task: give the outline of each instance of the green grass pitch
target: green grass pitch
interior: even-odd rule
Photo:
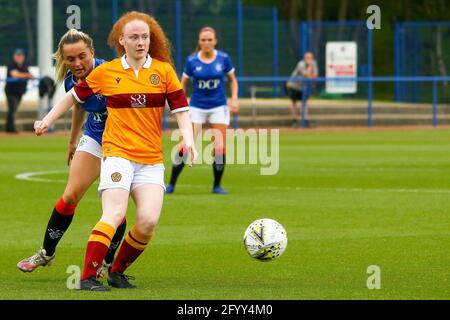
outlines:
[[[51,267],[41,268],[31,274],[24,274],[16,268],[17,261],[39,249],[52,208],[64,189],[67,170],[65,165],[67,137],[47,135],[41,138],[29,136],[0,138],[0,229],[0,299],[296,299],[450,299],[450,130],[438,130],[399,131],[323,132],[319,131],[287,132],[280,133],[280,170],[276,176],[261,176],[258,165],[231,165],[226,168],[223,184],[232,194],[225,196],[211,195],[212,168],[207,164],[184,170],[175,194],[166,196],[161,218],[154,241],[127,273],[136,277],[137,289],[125,291],[116,289],[109,293],[92,293],[69,290],[66,286],[68,265],[82,266],[87,239],[101,212],[101,205],[94,185],[79,204],[73,223],[58,247],[56,260]],[[247,257],[241,239],[248,224],[261,217],[269,217],[277,220],[287,228],[289,242],[286,253],[278,260],[266,264]],[[372,265],[380,266],[381,273],[381,290],[369,290],[366,285],[368,277],[367,268]],[[48,182],[19,181],[14,177],[22,172],[58,171],[39,176]],[[165,135],[166,182],[170,175],[169,154],[171,143]],[[134,221],[134,206],[130,204],[127,216],[129,228]]]

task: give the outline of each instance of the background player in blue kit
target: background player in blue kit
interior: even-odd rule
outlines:
[[[230,119],[230,112],[237,113],[239,109],[238,98],[238,82],[235,75],[235,71],[230,58],[225,52],[215,49],[218,41],[216,31],[211,27],[207,26],[202,28],[199,33],[199,38],[196,52],[187,58],[181,82],[185,91],[186,91],[188,79],[192,79],[193,91],[190,101],[190,107],[189,114],[194,127],[194,136],[197,137],[201,130],[203,124],[209,122],[213,128],[214,150],[214,157],[213,168],[214,180],[212,192],[218,194],[228,194],[220,185],[225,166],[226,140],[226,130],[229,125]],[[170,182],[166,188],[166,193],[173,193],[174,191],[177,179],[184,166],[183,155],[187,154],[182,147],[176,156],[172,169],[172,173]],[[225,75],[229,79],[231,95],[228,107],[225,86]]]
[[[102,137],[107,117],[105,98],[99,95],[90,98],[82,105],[76,105],[72,114],[72,121],[69,144],[68,163],[70,167],[68,181],[64,192],[54,208],[46,229],[42,248],[33,255],[20,261],[17,266],[22,272],[33,272],[37,267],[49,265],[54,259],[56,247],[58,243],[71,223],[78,203],[88,189],[99,176],[102,153]],[[75,29],[70,29],[60,40],[57,51],[54,55],[56,63],[56,79],[58,83],[64,82],[65,91],[69,91],[78,81],[86,78],[94,68],[105,61],[94,57],[93,41],[88,35]],[[99,266],[98,277],[104,277],[114,258],[114,254],[122,239],[126,228],[125,219],[118,228],[112,240],[108,253],[102,266]],[[77,140],[85,119],[85,111],[90,112],[84,127],[84,133],[77,146]]]

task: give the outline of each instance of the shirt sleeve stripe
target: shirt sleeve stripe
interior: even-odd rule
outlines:
[[[92,89],[91,89],[86,81],[82,81],[78,83],[73,87],[76,96],[74,95],[79,102],[82,103],[88,99],[90,97],[94,95],[94,93]]]
[[[82,104],[86,101],[82,101],[78,96],[75,90],[75,87],[73,87],[73,88],[68,91],[73,95],[73,97],[80,103]]]
[[[172,110],[171,113],[173,114],[184,111],[189,111],[189,107],[187,106],[185,107],[183,107]]]
[[[186,107],[189,105],[183,89],[180,89],[173,92],[167,94],[167,101],[169,105],[171,111],[173,111],[180,108]]]

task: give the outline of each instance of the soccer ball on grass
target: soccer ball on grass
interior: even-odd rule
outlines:
[[[281,256],[287,247],[287,235],[286,231],[282,225],[273,219],[265,218],[263,219],[258,219],[250,224],[245,232],[243,240],[245,248],[250,256],[260,261],[271,261]]]

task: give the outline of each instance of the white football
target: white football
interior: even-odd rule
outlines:
[[[243,241],[245,248],[250,256],[260,261],[271,261],[281,256],[287,247],[287,233],[284,227],[276,221],[268,218],[258,219],[250,224],[245,232]]]

